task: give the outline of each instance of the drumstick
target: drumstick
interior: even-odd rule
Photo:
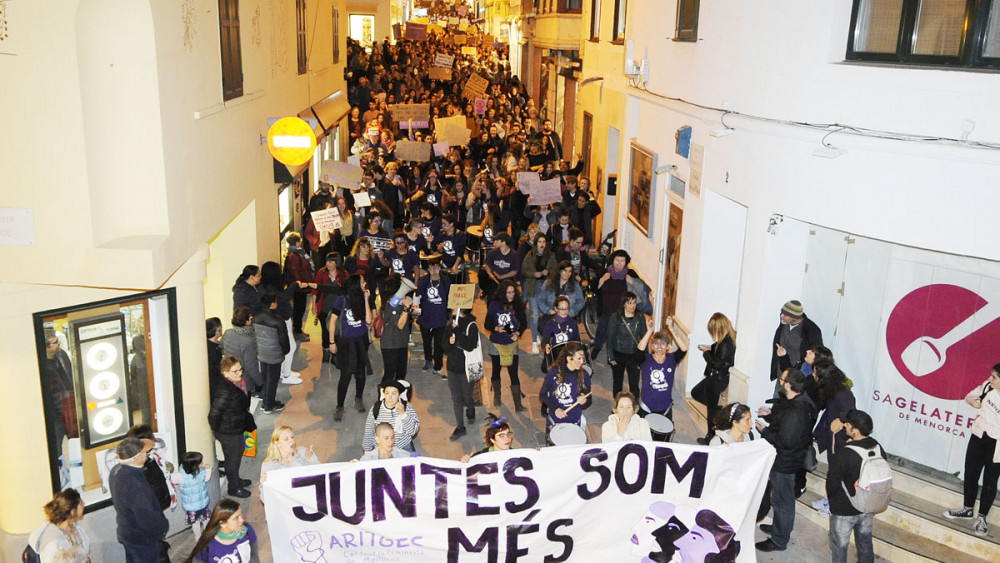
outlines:
[[[575,402],[574,404],[564,410],[564,413],[567,413],[574,408],[580,404],[581,403]],[[591,393],[587,393],[581,396],[585,399],[591,395]]]

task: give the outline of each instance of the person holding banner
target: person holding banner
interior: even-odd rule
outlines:
[[[461,459],[462,463],[467,463],[471,458],[482,454],[497,451],[505,451],[510,450],[513,443],[514,434],[505,417],[499,417],[493,413],[489,413],[486,418],[486,428],[484,434],[484,441],[486,447],[471,454],[464,455]]]
[[[279,425],[274,428],[261,469],[260,477],[261,501],[266,503],[266,481],[268,472],[292,467],[300,467],[318,464],[319,461],[311,445],[304,447],[296,447],[295,433],[289,425]]]
[[[712,446],[726,444],[739,443],[754,439],[753,433],[752,410],[749,406],[739,403],[732,403],[719,410],[713,422],[715,432],[708,444]]]
[[[564,347],[555,365],[551,368],[546,376],[538,396],[548,408],[548,414],[546,418],[546,430],[549,431],[557,424],[565,423],[578,425],[586,429],[586,420],[581,411],[591,406],[591,369],[587,364],[586,354],[583,345],[577,342],[569,342]]]
[[[518,413],[526,410],[521,401],[522,397],[518,371],[519,358],[517,342],[527,323],[524,304],[516,283],[510,279],[504,279],[500,283],[487,310],[485,327],[490,333],[490,355],[492,363],[492,380],[494,406],[499,407],[501,400],[501,367],[507,367],[515,409]]]
[[[398,448],[411,452],[415,451],[412,441],[419,430],[420,422],[415,409],[402,395],[408,389],[407,385],[400,381],[393,380],[384,382],[380,386],[380,398],[368,412],[362,443],[362,449],[367,452],[376,447],[375,427],[378,423],[389,423],[394,431],[395,439],[395,444]]]
[[[375,428],[375,447],[367,452],[358,460],[351,461],[372,461],[385,459],[404,458],[412,457],[413,453],[395,446],[395,432],[392,424],[385,422],[381,422]]]
[[[185,563],[198,562],[209,562],[246,563],[259,561],[257,536],[252,526],[244,520],[243,512],[239,502],[225,497],[216,505],[205,529]]]
[[[613,409],[613,414],[609,415],[608,421],[602,426],[602,443],[638,440],[652,440],[651,432],[648,423],[636,413],[635,399],[633,395],[625,390],[616,394]]]
[[[652,317],[647,317],[646,323],[647,329],[638,347],[641,350],[650,350],[640,369],[641,387],[639,404],[640,408],[640,416],[645,417],[650,414],[656,413],[664,416],[672,422],[672,393],[676,368],[686,355],[687,347],[675,334],[672,318],[667,317],[664,322],[665,330],[655,331]],[[671,354],[669,350],[671,339],[676,344],[676,348]],[[667,435],[666,441],[671,441],[673,431]]]
[[[339,422],[343,417],[343,406],[352,377],[355,382],[355,406],[358,412],[364,412],[363,394],[366,378],[366,370],[369,364],[367,355],[368,333],[373,315],[369,304],[370,294],[364,279],[360,274],[352,274],[348,279],[346,286],[346,295],[337,298],[332,308],[329,321],[331,334],[333,338],[329,348],[331,353],[338,355],[340,374],[337,392],[337,403],[333,419]]]
[[[466,369],[466,352],[474,351],[479,343],[480,335],[476,319],[472,314],[471,309],[454,309],[454,321],[448,325],[443,343],[443,351],[447,354],[448,384],[457,426],[450,437],[450,441],[457,441],[467,433],[462,416],[464,407],[466,417],[470,423],[475,420],[475,408],[473,392],[473,383],[468,380]]]

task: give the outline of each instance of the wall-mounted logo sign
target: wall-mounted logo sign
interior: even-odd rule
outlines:
[[[82,390],[80,418],[84,447],[88,449],[114,441],[124,436],[131,425],[131,415],[128,392],[128,360],[126,352],[124,318],[122,314],[116,313],[92,318],[71,321],[70,326],[76,344],[77,388]]]
[[[991,367],[997,363],[996,343],[1000,341],[1000,301],[991,302],[973,291],[960,286],[947,284],[932,284],[915,289],[900,299],[891,312],[886,327],[886,342],[889,355],[898,372],[916,388],[935,397],[951,400],[962,399],[969,391],[988,377]]]

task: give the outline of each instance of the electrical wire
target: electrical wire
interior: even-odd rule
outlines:
[[[701,104],[676,97],[667,96],[650,90],[634,77],[626,77],[629,86],[659,99],[671,101],[708,111],[719,112],[721,124],[727,129],[736,130],[725,122],[725,116],[732,115],[763,122],[827,132],[821,142],[824,146],[832,148],[827,142],[827,138],[836,133],[846,133],[858,136],[906,142],[915,142],[946,145],[956,145],[971,148],[989,150],[1000,150],[1000,143],[936,136],[931,136],[874,129],[836,123],[819,123],[772,118],[739,112]]]

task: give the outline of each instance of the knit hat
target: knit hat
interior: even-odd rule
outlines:
[[[143,444],[142,439],[131,437],[122,440],[118,445],[116,449],[117,456],[120,461],[125,461],[131,459],[143,451]]]
[[[788,316],[796,318],[800,318],[804,316],[804,310],[802,304],[797,300],[790,300],[783,305],[781,309],[781,313]]]

